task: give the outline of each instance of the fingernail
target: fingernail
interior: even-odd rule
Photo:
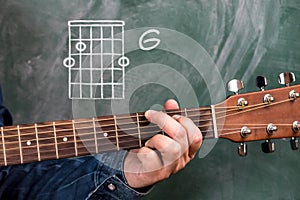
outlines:
[[[145,117],[150,121],[151,121],[151,116],[154,111],[152,110],[147,110],[145,113]]]
[[[172,117],[176,120],[180,119],[182,117],[179,115],[173,115]]]

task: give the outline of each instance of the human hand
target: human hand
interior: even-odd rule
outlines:
[[[162,112],[154,111],[149,110],[145,114],[146,118],[151,122],[157,124],[168,136],[160,134],[155,135],[146,142],[144,147],[130,151],[125,160],[124,165],[124,170],[125,176],[129,185],[134,188],[142,188],[154,184],[167,178],[171,175],[176,173],[185,167],[188,162],[193,159],[197,151],[200,147],[202,143],[202,134],[193,121],[188,118],[178,115],[170,116]],[[177,102],[173,100],[168,100],[165,104],[164,109],[168,110],[179,109]]]

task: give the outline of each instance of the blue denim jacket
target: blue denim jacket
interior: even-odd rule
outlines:
[[[123,173],[123,162],[126,152],[122,151],[120,152],[115,152],[77,158],[54,160],[4,167],[0,167],[0,199],[7,199],[11,200],[16,199],[52,199],[61,199],[65,200],[74,199],[102,199],[138,199],[147,193],[141,193],[131,188],[126,184],[126,180]],[[12,125],[12,119],[10,113],[2,104],[2,94],[0,89],[0,126]],[[112,168],[107,166],[113,166]]]

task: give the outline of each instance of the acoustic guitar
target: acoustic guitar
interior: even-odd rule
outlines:
[[[81,156],[111,151],[125,150],[142,147],[145,141],[154,135],[162,132],[159,127],[147,121],[143,113],[128,114],[96,117],[83,119],[63,120],[59,121],[9,126],[0,128],[0,165],[3,166],[27,163],[52,159],[57,159]],[[264,152],[273,152],[275,147],[271,140],[281,138],[291,138],[291,149],[298,149],[298,142],[297,138],[300,134],[300,101],[299,97],[300,85],[289,86],[290,78],[293,79],[293,75],[285,73],[281,81],[289,87],[285,87],[269,90],[264,89],[266,83],[264,77],[258,77],[258,84],[262,91],[232,95],[224,101],[218,104],[209,106],[194,108],[166,111],[169,115],[178,114],[188,117],[199,127],[205,139],[212,138],[220,138],[227,139],[240,144],[238,148],[239,155],[243,156],[247,155],[246,142],[262,140],[266,141],[262,145]],[[231,91],[237,93],[243,83],[236,80],[228,84]]]

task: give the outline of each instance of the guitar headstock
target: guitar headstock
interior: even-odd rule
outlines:
[[[291,138],[291,145],[292,149],[298,149],[298,140],[295,138],[300,137],[300,85],[289,86],[292,80],[295,80],[293,73],[281,74],[279,81],[289,87],[286,87],[269,90],[264,89],[267,84],[265,77],[257,77],[257,84],[261,91],[244,94],[238,94],[234,91],[237,94],[230,97],[222,103],[215,105],[216,111],[216,118],[218,121],[219,138],[224,138],[236,142],[241,143],[238,149],[241,156],[246,156],[246,142],[262,140],[266,141],[262,145],[263,151],[267,153],[275,151],[275,144],[269,140],[283,138]],[[236,89],[240,90],[242,85],[239,81],[234,80],[239,85]],[[235,88],[231,84],[230,88]]]

